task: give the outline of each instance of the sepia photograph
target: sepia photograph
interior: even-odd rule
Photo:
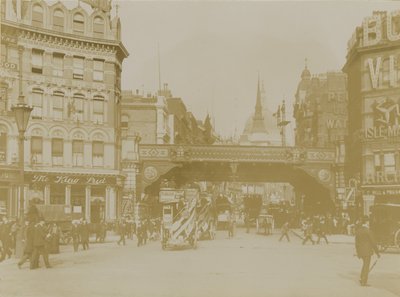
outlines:
[[[396,297],[400,297],[400,0],[230,1],[226,0],[0,0],[0,297]]]

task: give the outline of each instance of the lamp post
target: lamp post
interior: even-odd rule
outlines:
[[[274,115],[277,119],[277,125],[280,129],[282,147],[286,147],[286,126],[291,122],[286,120],[286,111],[285,100],[283,100],[282,105],[278,107],[277,111]]]
[[[19,102],[11,108],[14,113],[19,133],[19,139],[18,144],[19,148],[19,168],[20,176],[19,199],[19,220],[22,226],[24,219],[24,159],[24,139],[26,128],[27,128],[31,112],[33,108],[24,103],[24,97],[19,95]]]

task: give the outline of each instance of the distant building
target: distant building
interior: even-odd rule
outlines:
[[[17,103],[20,91],[24,96],[25,102],[33,108],[26,133],[25,148],[25,207],[33,199],[45,204],[64,204],[73,212],[92,222],[103,220],[113,220],[117,218],[120,202],[121,185],[123,177],[120,170],[120,88],[122,61],[129,55],[120,39],[121,24],[118,16],[112,17],[109,12],[98,9],[84,8],[79,5],[69,10],[61,1],[51,5],[43,1],[1,1],[1,11],[0,132],[0,208],[5,207],[9,216],[13,217],[17,216],[18,200],[15,176],[18,161],[17,128],[11,106]]]
[[[365,18],[361,26],[356,28],[354,33],[348,43],[347,61],[343,69],[348,75],[349,113],[349,137],[347,143],[347,155],[346,168],[347,180],[359,182],[357,203],[364,208],[364,214],[369,215],[370,207],[375,203],[400,203],[400,83],[400,10],[390,12],[375,11],[373,15]]]
[[[211,123],[209,115],[204,122],[196,119],[192,113],[188,111],[182,99],[173,97],[166,83],[163,89],[158,91],[156,96],[151,94],[144,96],[137,90],[134,94],[132,91],[122,91],[122,98],[121,126],[122,146],[122,165],[124,173],[126,177],[123,188],[123,196],[122,205],[123,213],[128,214],[135,212],[135,217],[139,216],[138,202],[142,201],[143,197],[138,197],[143,190],[137,187],[141,185],[137,179],[139,176],[139,166],[138,145],[141,144],[212,144],[216,138]],[[151,204],[155,201],[146,201]]]
[[[257,88],[257,92],[254,113],[247,121],[242,134],[239,139],[239,144],[242,145],[269,146],[282,146],[282,138],[280,134],[280,130],[277,125],[277,120],[273,113],[268,109],[267,104],[266,96],[263,84],[258,81]],[[262,196],[264,204],[271,203],[275,203],[286,200],[291,201],[294,196],[293,187],[286,183],[252,183],[250,184],[242,184],[242,194],[258,194]],[[271,199],[276,197],[276,199]]]
[[[266,96],[263,84],[260,85],[258,81],[255,108],[254,114],[246,121],[246,124],[242,134],[239,139],[239,145],[253,145],[276,146],[281,146],[281,139],[280,132],[277,126],[276,119],[266,105]]]
[[[339,208],[348,208],[345,202],[346,196],[346,185],[344,173],[345,149],[345,139],[347,135],[348,115],[347,78],[345,73],[339,72],[329,72],[312,76],[306,65],[302,73],[295,96],[295,103],[293,109],[293,116],[296,122],[295,139],[295,145],[302,147],[317,147],[336,148],[336,154],[337,158],[334,166],[336,186],[336,203]]]

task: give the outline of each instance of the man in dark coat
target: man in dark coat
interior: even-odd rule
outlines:
[[[306,224],[304,232],[305,237],[302,243],[303,245],[308,241],[310,240],[314,246],[315,242],[314,241],[312,238],[313,225],[311,220],[309,219],[307,223]]]
[[[123,245],[127,244],[126,243],[125,239],[126,235],[127,226],[124,220],[121,220],[120,224],[119,225],[119,232],[120,238],[118,242],[117,243],[119,246],[122,241]]]
[[[33,262],[34,238],[34,231],[35,225],[34,223],[30,223],[26,221],[25,223],[25,227],[23,228],[24,240],[23,238],[24,248],[23,255],[19,262],[18,261],[18,266],[20,269],[22,265],[29,259],[30,259],[30,266],[33,270]]]
[[[34,249],[33,250],[31,270],[32,269],[38,268],[38,264],[40,255],[42,255],[46,268],[51,268],[49,261],[47,247],[46,248],[47,242],[46,242],[50,237],[50,235],[49,235],[45,226],[45,223],[42,219],[40,222],[35,225],[33,235],[33,245]]]
[[[286,222],[282,225],[281,232],[281,236],[279,240],[280,242],[285,237],[289,243],[290,241],[289,234],[288,234],[290,230],[289,223],[290,222]]]
[[[374,253],[374,251],[379,258],[380,256],[379,251],[376,244],[374,239],[369,229],[368,222],[368,217],[364,217],[361,222],[359,222],[356,229],[355,240],[355,245],[356,249],[357,257],[363,261],[363,264],[360,276],[360,284],[363,286],[367,286],[368,276],[370,268],[370,264],[371,258]]]
[[[89,226],[86,221],[87,220],[83,220],[81,225],[80,228],[80,237],[83,248],[85,250],[89,249],[89,234],[90,236]]]
[[[71,235],[73,243],[74,252],[77,252],[78,250],[80,239],[80,233],[79,226],[77,221],[72,222]]]
[[[2,225],[1,223],[0,226],[0,238],[2,245],[3,249],[2,254],[0,260],[0,262],[4,260],[5,260],[7,254],[8,258],[10,258],[12,254],[11,248],[12,244],[11,224],[6,217],[3,217]]]

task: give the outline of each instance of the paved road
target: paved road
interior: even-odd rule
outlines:
[[[225,232],[217,233],[217,239],[213,241],[202,241],[196,250],[190,249],[162,251],[159,242],[152,242],[146,246],[138,248],[135,241],[128,240],[126,246],[119,246],[114,242],[103,244],[92,244],[89,251],[71,252],[72,246],[61,254],[51,256],[52,269],[43,268],[31,271],[26,265],[21,271],[17,268],[15,259],[8,260],[0,264],[0,297],[6,297],[56,297],[92,297],[104,296],[129,297],[204,297],[225,296],[234,297],[257,296],[292,297],[341,297],[346,296],[379,297],[400,296],[400,254],[384,254],[370,275],[370,287],[360,287],[357,280],[361,262],[354,256],[354,246],[344,242],[333,244],[310,245],[303,246],[298,238],[292,237],[292,242],[277,242],[278,235],[266,236],[245,233],[240,229],[234,239],[228,239]]]

